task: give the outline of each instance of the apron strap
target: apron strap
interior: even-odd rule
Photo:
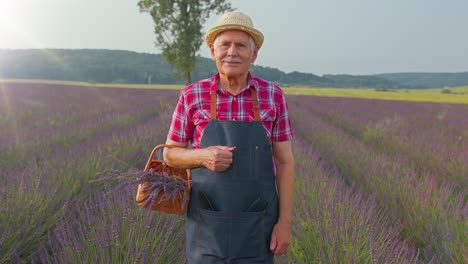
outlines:
[[[258,98],[256,90],[255,90],[252,85],[250,91],[251,89],[252,104],[252,108],[254,115],[254,121],[260,121],[259,108]],[[216,120],[216,112],[217,94],[217,90],[215,90],[211,92],[210,111],[211,118],[212,120]]]
[[[217,94],[217,90],[212,90],[211,94],[210,107],[211,120],[216,120],[216,112]]]
[[[259,106],[257,94],[256,90],[252,87],[251,91],[252,101],[252,107],[254,115],[254,120],[256,121],[260,121],[259,108]]]

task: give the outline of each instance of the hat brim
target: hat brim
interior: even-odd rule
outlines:
[[[232,30],[237,30],[242,31],[250,35],[253,39],[258,50],[259,49],[260,49],[263,43],[264,39],[264,38],[263,34],[259,31],[253,28],[244,26],[241,26],[237,24],[226,24],[224,25],[216,26],[212,28],[206,33],[205,37],[205,41],[208,47],[210,47],[210,44],[213,43],[217,35],[218,35],[222,32]]]

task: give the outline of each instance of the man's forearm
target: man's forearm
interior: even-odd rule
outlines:
[[[229,167],[232,162],[232,153],[235,149],[235,147],[221,146],[212,146],[201,149],[187,149],[187,143],[180,143],[167,139],[166,144],[176,146],[173,148],[164,148],[164,159],[169,166],[177,168],[191,169],[197,167],[205,167],[213,171],[220,172],[225,171]]]
[[[167,164],[172,167],[180,168],[189,169],[197,167],[206,166],[209,162],[209,157],[206,153],[206,150],[202,149],[173,148],[165,148],[164,158]]]
[[[279,196],[279,222],[287,223],[289,226],[291,223],[293,203],[294,201],[295,178],[294,163],[287,163],[285,164],[277,164],[277,171],[276,180]]]

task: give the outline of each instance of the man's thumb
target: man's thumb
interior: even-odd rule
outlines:
[[[273,234],[271,239],[270,246],[270,250],[273,251],[276,247],[276,236],[274,235]]]
[[[229,151],[231,152],[235,150],[236,147],[235,146],[231,147],[227,146],[221,146],[224,150]]]

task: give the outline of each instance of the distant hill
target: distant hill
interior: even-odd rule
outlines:
[[[174,74],[174,70],[172,66],[166,64],[160,54],[141,53],[119,50],[67,49],[38,49],[0,50],[0,79],[39,79],[77,81],[104,83],[137,83],[182,84],[183,80]],[[400,88],[425,88],[468,85],[468,72],[462,73],[393,73],[373,75],[326,75],[320,76],[309,73],[295,72],[287,73],[275,68],[253,65],[250,70],[254,75],[287,86],[295,85],[319,87],[358,87],[399,89]],[[214,63],[210,58],[198,57],[196,71],[192,75],[192,80],[198,80],[213,76],[217,71]]]
[[[403,86],[410,87],[437,88],[444,87],[463,86],[468,84],[468,72],[461,72],[457,73],[390,73],[375,75],[382,78],[398,83]]]

